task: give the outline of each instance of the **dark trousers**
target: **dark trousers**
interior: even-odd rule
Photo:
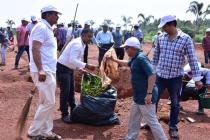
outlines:
[[[84,52],[84,63],[88,63],[88,45],[86,45]]]
[[[205,64],[208,64],[210,57],[210,51],[204,51]]]
[[[160,96],[166,88],[168,89],[170,98],[171,100],[171,109],[170,114],[169,129],[178,130],[177,126],[179,113],[180,103],[179,105],[180,99],[180,97],[182,89],[182,77],[180,77],[169,79],[165,79],[158,76],[157,75],[156,82],[158,89],[158,100],[157,104],[159,102]]]
[[[29,46],[20,46],[19,45],[18,50],[15,61],[15,66],[18,66],[19,62],[19,61],[21,57],[25,50],[27,52],[29,63],[30,61],[30,57],[29,50]]]
[[[124,55],[125,53],[124,48],[115,48],[115,51],[118,59],[123,60],[124,59]]]
[[[60,52],[64,46],[64,44],[62,45],[58,45],[57,51],[58,50]]]
[[[108,44],[104,44],[99,47],[99,56],[98,60],[99,66],[101,65],[101,61],[102,61],[105,54],[112,46],[114,44],[112,43]]]
[[[76,104],[75,103],[75,99],[74,94],[75,96],[74,89],[74,74],[73,70],[72,70],[65,66],[59,63],[57,63],[57,79],[60,85],[60,108],[62,115],[62,117],[67,116],[69,113],[68,109],[70,105],[71,111],[75,108]]]

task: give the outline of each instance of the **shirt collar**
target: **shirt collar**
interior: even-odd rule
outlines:
[[[41,21],[49,27],[47,28],[51,28],[49,29],[53,30],[52,26],[49,24],[47,20],[43,19]]]

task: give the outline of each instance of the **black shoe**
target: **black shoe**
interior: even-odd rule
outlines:
[[[26,136],[32,140],[46,140],[46,138],[45,137],[40,135],[36,136],[32,136],[28,135]]]
[[[170,138],[179,139],[178,131],[174,129],[173,129],[169,130],[169,132]]]
[[[150,130],[150,129],[149,125],[145,123],[141,123],[140,125],[140,129]]]
[[[62,121],[65,123],[69,124],[73,122],[72,121],[70,115],[69,115],[62,117]]]

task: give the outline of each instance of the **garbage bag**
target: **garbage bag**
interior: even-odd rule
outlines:
[[[115,106],[116,105],[117,91],[114,87],[110,86],[108,86],[106,90],[99,96],[98,97],[94,97],[87,95],[83,95],[82,93],[80,100],[81,100],[81,104],[76,107],[75,108],[72,113],[71,116],[72,121],[74,122],[83,123],[100,126],[103,125],[119,124],[119,120],[117,116],[114,112]]]

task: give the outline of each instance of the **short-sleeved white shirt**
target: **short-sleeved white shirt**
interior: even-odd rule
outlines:
[[[38,70],[33,58],[32,49],[32,45],[33,39],[42,43],[42,45],[40,49],[41,58],[42,66],[44,71],[54,72],[54,73],[56,72],[57,54],[57,44],[56,40],[54,36],[53,30],[49,23],[46,20],[42,19],[42,21],[36,24],[31,33],[29,41],[30,61],[30,71],[33,72],[38,72]]]

